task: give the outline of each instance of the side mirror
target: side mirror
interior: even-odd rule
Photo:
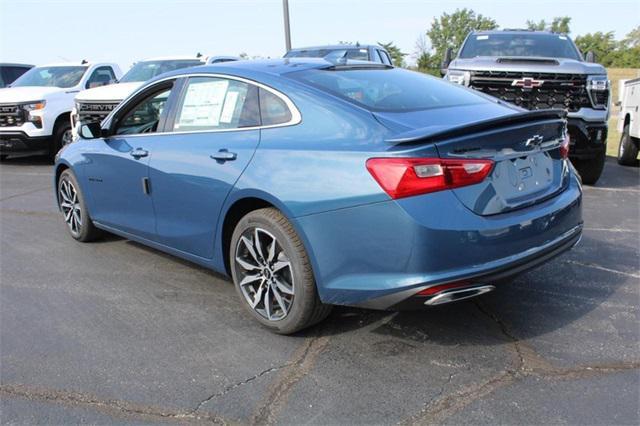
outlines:
[[[445,52],[444,57],[441,64],[441,68],[440,72],[443,77],[446,73],[448,68],[452,60],[453,53],[453,49],[450,47],[448,47]]]
[[[90,123],[85,123],[81,124],[79,131],[79,136],[83,139],[94,139],[102,137],[102,130],[99,122],[92,122]]]
[[[586,62],[595,63],[596,61],[595,53],[592,51],[588,51],[585,58]]]

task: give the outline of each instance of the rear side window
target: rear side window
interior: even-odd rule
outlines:
[[[392,69],[369,68],[365,69],[356,67],[349,69],[312,69],[286,74],[290,77],[373,111],[403,112],[483,103],[488,101],[469,90],[420,73],[396,68]]]
[[[270,92],[260,87],[259,95],[260,99],[260,109],[262,121],[262,125],[266,126],[286,123],[292,120],[292,114],[286,103],[281,98]]]
[[[196,77],[189,79],[183,93],[182,98],[178,106],[175,121],[173,125],[173,131],[196,131],[230,129],[259,126],[259,115],[257,87],[243,82],[223,78],[205,77]]]

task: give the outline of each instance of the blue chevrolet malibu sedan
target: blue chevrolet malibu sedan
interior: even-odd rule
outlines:
[[[241,302],[257,321],[278,333],[291,333],[318,322],[328,315],[331,305],[351,305],[379,309],[397,309],[446,303],[489,292],[500,282],[570,249],[581,238],[581,184],[567,159],[569,143],[564,112],[552,110],[528,112],[485,95],[419,73],[368,62],[281,59],[270,61],[246,61],[182,70],[160,76],[137,90],[101,123],[82,126],[80,139],[59,152],[55,168],[56,200],[73,239],[89,242],[105,230],[219,271],[232,278]]]

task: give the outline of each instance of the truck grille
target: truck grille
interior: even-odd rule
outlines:
[[[470,87],[505,101],[530,110],[553,108],[564,109],[573,112],[577,111],[582,107],[592,108],[586,88],[586,76],[579,74],[514,72],[498,71],[475,71],[471,73]]]
[[[78,105],[78,113],[79,121],[83,123],[87,123],[96,122],[100,123],[120,102],[80,102]]]
[[[9,127],[20,126],[24,123],[25,119],[23,110],[17,105],[0,105],[0,127]]]

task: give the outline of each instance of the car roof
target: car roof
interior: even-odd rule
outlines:
[[[364,49],[372,47],[383,50],[386,50],[382,46],[370,44],[338,44],[334,45],[324,45],[304,47],[296,47],[289,50],[292,51],[317,50],[323,49],[340,50],[347,50]]]
[[[142,62],[157,61],[182,60],[197,60],[203,62],[206,60],[206,56],[202,56],[198,57],[194,55],[178,55],[176,56],[169,56],[155,57],[143,59],[138,62]]]
[[[321,69],[336,66],[344,67],[352,66],[381,68],[380,64],[367,61],[353,60],[334,62],[321,58],[275,58],[277,59],[257,60],[248,60],[228,62],[202,66],[173,71],[163,76],[205,73],[223,73],[240,76],[254,75],[258,73],[269,75],[283,75],[292,72],[313,69]]]
[[[539,30],[517,29],[503,29],[501,30],[480,30],[472,31],[472,34],[479,35],[502,34],[528,34],[549,35],[561,35],[565,36],[565,34],[558,33],[547,31]]]
[[[7,66],[26,67],[33,67],[35,66],[31,64],[17,63],[0,63],[0,66]]]

